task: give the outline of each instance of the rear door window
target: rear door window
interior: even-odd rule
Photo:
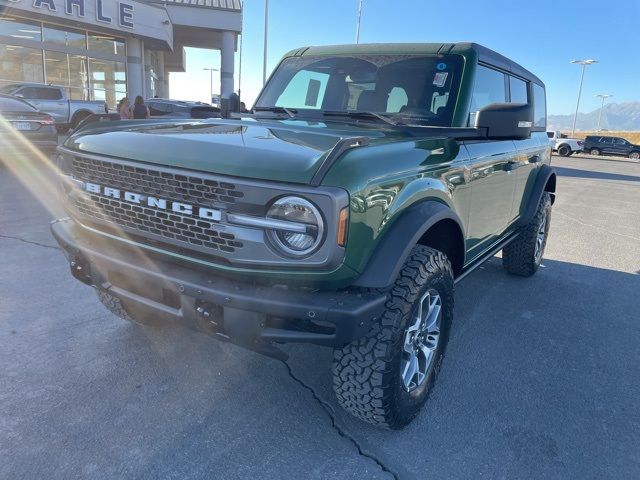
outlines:
[[[33,89],[35,92],[35,98],[41,100],[58,100],[62,99],[62,94],[60,89],[54,88],[49,88],[37,87]]]
[[[527,83],[522,80],[512,76],[509,77],[510,93],[510,103],[528,103],[527,87]]]
[[[165,114],[166,110],[166,105],[162,103],[158,102],[148,102],[148,106],[150,111],[150,115],[153,116],[160,116]]]
[[[476,76],[472,95],[469,124],[474,126],[476,113],[484,107],[493,103],[501,103],[506,102],[505,76],[504,73],[479,65],[476,72]]]

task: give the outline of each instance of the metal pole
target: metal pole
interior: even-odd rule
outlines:
[[[240,38],[239,51],[239,63],[238,84],[238,103],[242,102],[241,101],[241,92],[242,70],[242,52],[243,36],[241,33]]]
[[[573,137],[575,133],[576,124],[578,112],[580,101],[583,84],[583,81],[586,68],[586,64],[582,63],[582,70],[578,96],[575,114],[574,117],[572,131],[571,136]]]
[[[358,14],[357,18],[356,39],[356,44],[359,44],[360,34],[361,14],[362,14],[363,0],[359,0]]]
[[[208,103],[213,103],[213,69],[211,69],[210,72],[210,96],[209,98],[210,102]]]
[[[264,42],[263,65],[263,86],[266,82],[267,68],[267,53],[268,47],[267,43],[268,39],[268,20],[269,0],[265,0],[264,28]]]
[[[598,131],[600,130],[601,118],[602,112],[604,105],[605,98],[603,95],[602,98],[601,108],[599,112],[597,127],[596,131]]]

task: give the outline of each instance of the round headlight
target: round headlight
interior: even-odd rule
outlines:
[[[277,226],[267,231],[268,236],[274,246],[285,255],[299,257],[308,255],[315,251],[323,240],[324,224],[322,217],[318,209],[311,202],[299,197],[288,196],[278,199],[270,208],[267,214],[267,218],[273,220]]]

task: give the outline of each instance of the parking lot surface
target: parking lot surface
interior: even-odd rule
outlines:
[[[640,179],[640,165],[631,161],[574,156],[553,159],[560,178],[546,258],[537,276],[525,279],[506,275],[497,256],[457,286],[454,327],[443,367],[427,406],[408,429],[392,432],[373,428],[350,417],[337,406],[331,390],[331,350],[303,345],[287,347],[290,357],[285,364],[179,327],[155,329],[132,326],[111,315],[100,305],[91,289],[72,279],[65,259],[49,233],[49,219],[62,212],[51,198],[44,207],[10,171],[0,165],[0,453],[0,479],[207,478],[415,479],[444,478],[640,478]]]

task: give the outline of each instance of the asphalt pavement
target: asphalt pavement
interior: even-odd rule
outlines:
[[[179,327],[145,328],[127,324],[104,310],[91,289],[72,279],[66,261],[49,233],[49,220],[61,210],[42,190],[31,193],[6,167],[0,169],[0,479],[112,479],[116,478],[167,479],[315,479],[548,478],[615,479],[640,477],[640,163],[575,156],[553,159],[560,177],[544,266],[528,280],[506,275],[497,256],[457,286],[455,317],[446,359],[429,402],[414,423],[402,431],[384,431],[359,422],[338,408],[331,389],[331,350],[301,345],[287,347],[290,357],[286,364]],[[23,179],[38,175],[42,169],[23,169]]]

